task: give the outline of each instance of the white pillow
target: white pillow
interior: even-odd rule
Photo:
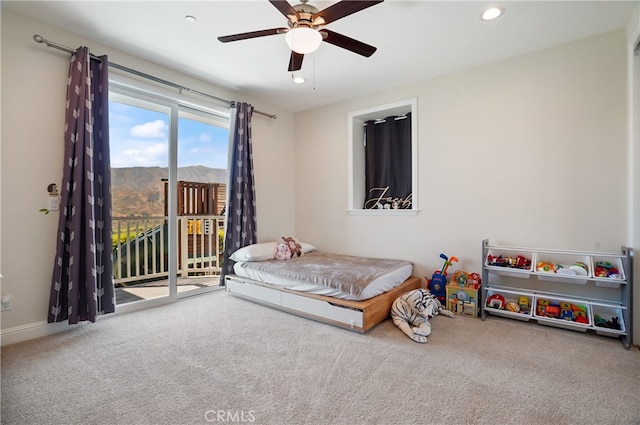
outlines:
[[[230,257],[230,259],[236,262],[249,261],[262,261],[269,260],[274,258],[274,248],[278,241],[274,241],[272,242],[259,243],[246,246],[235,251]],[[317,249],[314,245],[306,243],[299,242],[302,248],[303,253],[307,253]]]

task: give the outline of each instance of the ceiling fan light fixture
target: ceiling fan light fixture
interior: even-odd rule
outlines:
[[[311,53],[318,49],[322,41],[322,36],[317,30],[307,27],[297,27],[288,31],[285,35],[285,40],[290,49],[295,52],[301,54],[306,54]]]

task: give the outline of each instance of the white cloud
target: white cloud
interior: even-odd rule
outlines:
[[[124,156],[136,156],[140,155],[140,151],[137,149],[129,149],[122,152],[123,157]]]
[[[198,140],[201,142],[211,142],[212,140],[212,138],[210,134],[208,133],[200,133],[198,137]]]
[[[154,120],[156,121],[149,122],[142,124],[134,126],[130,129],[130,135],[134,137],[145,138],[166,138],[166,131],[168,127],[162,120]]]
[[[167,145],[162,143],[158,143],[146,147],[144,150],[144,154],[150,156],[167,156]]]
[[[112,167],[162,166],[167,166],[167,145],[164,143],[156,143],[147,145],[139,146],[136,148],[130,148],[118,153],[113,151],[112,153],[111,163]]]

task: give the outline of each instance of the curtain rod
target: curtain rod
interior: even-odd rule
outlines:
[[[127,67],[108,61],[108,66],[160,83],[177,89],[181,92],[188,92],[209,98],[220,102],[225,103],[231,107],[235,107],[235,102],[224,99],[205,93],[179,85]],[[74,55],[76,51],[70,48],[48,40],[37,34],[33,36],[34,41],[38,43],[44,43],[47,47],[51,47]],[[254,109],[255,113],[274,119],[277,119],[277,115],[264,112]],[[90,56],[98,60],[100,58],[92,54]]]

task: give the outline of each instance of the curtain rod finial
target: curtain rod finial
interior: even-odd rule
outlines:
[[[36,34],[33,36],[33,40],[38,43],[44,43],[45,41],[45,39],[41,36],[38,34]]]

